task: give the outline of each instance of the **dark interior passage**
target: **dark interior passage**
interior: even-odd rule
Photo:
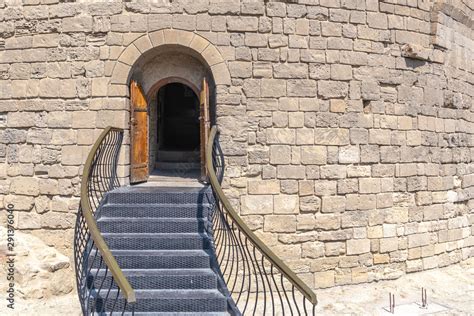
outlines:
[[[200,126],[199,121],[199,98],[192,89],[185,85],[180,83],[171,83],[164,86],[159,90],[158,95],[158,151],[182,151],[186,152],[199,150],[200,138],[199,130]]]

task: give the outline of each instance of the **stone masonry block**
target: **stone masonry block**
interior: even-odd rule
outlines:
[[[345,147],[340,147],[339,152],[339,163],[346,164],[355,163],[359,163],[360,161],[360,150],[358,146],[349,146]]]
[[[380,179],[376,178],[362,178],[360,179],[359,180],[359,192],[362,193],[379,193],[381,192],[381,188]]]
[[[91,16],[80,16],[82,17],[78,17],[64,18],[62,21],[62,32],[67,32],[65,33],[74,32],[88,32],[92,31],[93,20]]]
[[[40,191],[39,190],[40,186],[39,179],[31,177],[16,177],[11,180],[10,191],[12,193],[20,195],[34,196],[38,195]]]
[[[252,195],[258,195],[279,194],[280,192],[280,182],[276,180],[251,180],[253,181],[248,181],[248,193]]]
[[[134,44],[141,53],[143,53],[153,48],[153,45],[149,37],[150,36],[144,35],[135,41]]]
[[[431,238],[429,233],[422,233],[418,234],[408,235],[408,248],[411,248],[429,245]]]
[[[347,96],[348,94],[348,83],[340,81],[332,81],[322,80],[318,82],[318,90],[319,94],[323,99],[338,98],[342,98]]]
[[[317,86],[316,81],[312,80],[304,79],[292,79],[287,81],[287,90],[288,96],[297,97],[315,97],[317,94]]]
[[[270,148],[270,163],[273,164],[290,164],[291,162],[291,147],[287,145],[272,145]]]
[[[275,98],[286,96],[286,87],[287,85],[286,80],[276,79],[262,79],[261,82],[261,96],[264,97],[277,97]]]
[[[340,213],[345,211],[346,203],[346,198],[343,196],[323,196],[322,199],[322,205],[321,212],[324,213]]]
[[[330,145],[334,146],[349,145],[350,142],[349,137],[349,129],[321,128],[317,128],[314,130],[315,138],[315,144],[324,145]]]
[[[75,128],[95,128],[96,124],[96,112],[94,111],[74,111],[72,115],[72,127]]]
[[[304,166],[281,165],[277,167],[277,177],[280,179],[304,179],[305,177],[305,170]]]
[[[334,80],[351,80],[352,78],[352,68],[350,65],[332,64],[330,70],[331,79]]]
[[[270,144],[294,144],[295,142],[295,130],[291,129],[275,128],[271,128],[273,129],[267,129],[266,131],[267,139],[267,143]]]
[[[354,239],[350,240],[347,240],[346,245],[347,256],[348,255],[357,255],[366,253],[370,252],[370,240],[368,239]]]
[[[273,66],[274,70],[274,77],[277,78],[291,79],[298,78],[306,78],[308,75],[308,66],[304,64],[291,64],[285,63],[287,64],[277,64]]]
[[[244,215],[267,214],[273,214],[273,195],[247,195],[241,197],[241,214]]]
[[[290,215],[269,215],[265,216],[264,223],[264,231],[271,232],[276,232],[287,233],[296,231],[296,216]]]
[[[333,287],[335,284],[335,275],[334,270],[328,270],[330,271],[315,272],[314,275],[314,280],[315,288],[326,288]]]
[[[229,16],[231,17],[227,17],[227,27],[228,31],[235,31],[248,32],[257,31],[258,29],[258,18],[254,17],[249,17]]]
[[[296,195],[275,195],[274,198],[274,214],[298,214],[299,212],[299,197]]]
[[[323,165],[327,163],[327,151],[326,147],[322,146],[302,146],[301,149],[301,163],[303,164],[318,165]]]
[[[249,62],[235,61],[229,63],[229,68],[231,76],[235,78],[248,78],[252,76],[252,64]]]

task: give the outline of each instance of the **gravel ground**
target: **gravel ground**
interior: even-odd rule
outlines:
[[[395,315],[409,315],[400,311],[402,304],[421,302],[421,287],[427,288],[428,304],[434,305],[434,303],[444,306],[446,310],[435,314],[440,315],[474,315],[474,257],[465,262],[445,268],[410,274],[404,276],[396,280],[366,284],[342,286],[316,291],[319,303],[316,310],[318,315],[384,315],[389,314],[384,310],[388,305],[388,292],[394,293],[396,301]],[[18,298],[15,303],[15,311],[6,309],[6,302],[2,300],[0,307],[0,315],[57,315],[61,314],[73,316],[81,314],[76,294],[70,294],[65,296],[50,299],[36,300],[22,300]],[[420,315],[427,312],[419,308],[418,311],[410,315]]]
[[[396,307],[395,313],[398,305],[413,303],[421,303],[421,287],[427,288],[428,305],[435,303],[447,307],[446,311],[438,313],[445,315],[474,315],[474,257],[465,262],[445,268],[416,273],[408,274],[396,280],[365,284],[336,287],[317,291],[319,304],[316,311],[321,315],[381,315],[386,314],[384,308],[389,306],[388,297],[390,292],[395,294]],[[421,309],[414,315],[419,315],[425,312]]]

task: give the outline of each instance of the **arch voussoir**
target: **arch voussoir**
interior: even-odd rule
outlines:
[[[158,30],[160,31],[155,31],[151,33],[148,34],[149,37],[151,41],[153,48],[164,44],[164,35],[163,30]]]
[[[132,66],[138,59],[141,55],[141,53],[135,45],[136,44],[132,43],[123,51],[118,60],[119,62]]]
[[[133,43],[142,54],[151,49],[154,47],[148,35],[149,34],[146,34],[142,36],[135,41]]]

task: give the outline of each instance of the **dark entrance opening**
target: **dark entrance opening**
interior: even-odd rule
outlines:
[[[156,168],[167,167],[167,163],[190,163],[189,167],[194,168],[194,163],[199,163],[200,145],[199,99],[195,92],[185,84],[179,83],[169,83],[159,89],[157,100],[158,100],[157,135],[158,144],[157,149],[157,159]]]

